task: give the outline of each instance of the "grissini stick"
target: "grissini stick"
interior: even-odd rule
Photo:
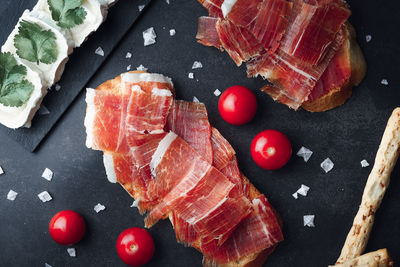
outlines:
[[[374,165],[369,176],[364,190],[360,207],[358,212],[354,219],[352,227],[347,237],[339,258],[336,263],[341,263],[355,258],[363,253],[367,243],[374,221],[374,214],[379,207],[390,181],[390,175],[395,165],[399,155],[400,137],[400,108],[396,108],[389,119],[385,130],[376,156]]]
[[[362,255],[350,260],[348,260],[343,263],[335,265],[329,267],[389,267],[393,266],[393,262],[386,248],[382,249]]]

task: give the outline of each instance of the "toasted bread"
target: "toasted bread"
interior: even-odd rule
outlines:
[[[302,108],[308,111],[313,112],[320,112],[329,110],[342,105],[348,99],[349,99],[352,93],[352,87],[357,85],[361,82],[365,75],[366,71],[366,63],[364,57],[360,48],[356,40],[356,34],[354,28],[348,21],[345,25],[346,40],[344,42],[341,49],[338,53],[344,53],[345,57],[343,57],[350,61],[345,63],[350,64],[351,74],[350,78],[339,87],[331,88],[329,92],[314,100],[310,102],[306,102],[302,104]]]

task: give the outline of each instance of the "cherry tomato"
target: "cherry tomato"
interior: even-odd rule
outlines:
[[[141,266],[147,263],[152,257],[154,253],[155,247],[152,237],[146,229],[134,227],[125,230],[120,234],[117,240],[116,246],[117,252],[121,260],[126,264],[132,266]]]
[[[50,234],[54,241],[60,244],[65,245],[71,245],[76,243],[80,241],[83,237],[85,233],[86,227],[85,221],[82,216],[78,213],[74,211],[70,210],[61,211],[54,215],[49,224],[49,230]]]
[[[284,166],[288,162],[290,158],[292,153],[292,149],[291,144],[288,138],[284,134],[279,131],[275,130],[264,130],[255,136],[251,144],[251,154],[254,161],[261,167],[268,170],[276,170]]]
[[[247,88],[243,86],[232,86],[223,92],[219,100],[218,107],[220,114],[225,121],[231,124],[236,125],[241,125],[250,122],[254,116],[257,110],[257,102],[256,98],[252,92]]]

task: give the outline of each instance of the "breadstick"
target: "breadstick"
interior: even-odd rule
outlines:
[[[389,119],[378,150],[373,168],[369,176],[364,190],[360,207],[358,212],[354,219],[352,227],[347,237],[339,258],[336,263],[341,263],[353,259],[362,254],[366,246],[374,221],[374,214],[379,207],[388,186],[390,180],[390,176],[399,155],[400,135],[400,108],[396,108]]]
[[[388,252],[387,249],[381,249],[376,251],[365,254],[354,259],[349,260],[344,262],[345,263],[338,264],[334,266],[329,266],[332,267],[389,267],[393,266],[393,261],[392,261]]]

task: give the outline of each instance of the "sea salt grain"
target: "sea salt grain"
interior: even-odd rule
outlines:
[[[360,162],[362,167],[365,168],[363,167],[368,167],[370,164],[366,161],[368,160],[363,159],[365,160],[363,160]]]
[[[12,190],[10,190],[7,195],[7,199],[11,201],[14,201],[16,198],[18,194],[18,193]]]
[[[315,215],[304,215],[303,218],[304,226],[313,227],[315,227],[314,223]]]
[[[333,169],[334,165],[334,163],[328,158],[327,158],[320,164],[321,168],[326,172],[324,173],[327,173]]]
[[[365,38],[367,43],[371,41],[372,40],[372,36],[370,35],[366,35]]]
[[[130,71],[131,69],[131,65],[128,65],[127,67],[127,71]]]
[[[149,69],[145,67],[141,64],[141,65],[136,68],[138,71],[146,71]]]
[[[139,206],[139,201],[137,198],[136,201],[135,199],[130,207],[134,207],[138,208]]]
[[[198,98],[195,96],[193,98],[193,102],[199,103],[200,102]]]
[[[55,90],[58,91],[61,89],[61,86],[58,84],[55,85]]]
[[[145,7],[145,5],[139,5],[138,8],[139,12],[141,12]]]
[[[45,267],[52,267],[50,264],[46,263],[45,262]]]
[[[50,114],[50,112],[47,108],[46,106],[42,105],[41,105],[38,111],[38,114],[41,115],[46,115]]]
[[[45,167],[44,173],[43,171],[42,177],[49,181],[51,181],[53,177],[53,173],[50,169],[46,168]]]
[[[305,185],[303,183],[299,189],[298,189],[297,193],[303,196],[307,196],[308,192],[310,189],[311,188]]]
[[[221,91],[218,89],[217,88],[214,92],[215,97],[216,96],[220,96],[221,95]]]
[[[70,257],[76,257],[76,252],[75,248],[67,248],[67,251]]]
[[[144,46],[148,46],[156,43],[156,37],[157,37],[153,27],[151,27],[144,31],[143,32]]]
[[[296,199],[298,199],[298,192],[296,192],[291,195]]]
[[[169,32],[170,36],[174,36],[176,34],[176,30],[174,29],[170,29]]]
[[[127,58],[131,58],[132,57],[132,53],[128,52],[127,53],[125,57]]]
[[[165,3],[170,4],[170,1],[168,0],[165,1],[167,2]]]
[[[4,171],[0,165],[0,175],[4,174]]]
[[[201,68],[203,67],[202,63],[198,61],[194,61],[193,66],[192,64],[192,69],[196,69]]]
[[[382,79],[381,82],[382,85],[388,85],[389,84],[387,79]]]
[[[99,203],[94,206],[94,210],[96,213],[100,213],[98,212],[105,210],[106,207],[103,205]]]
[[[104,49],[103,51],[102,47],[99,46],[95,51],[95,55],[96,54],[100,56],[104,56],[105,54],[104,53]]]
[[[310,149],[306,148],[303,145],[299,150],[296,155],[303,158],[305,163],[306,162],[309,160],[313,153]]]
[[[47,202],[52,200],[52,198],[50,194],[46,191],[44,191],[38,194],[39,199],[43,202]]]
[[[194,79],[194,73],[190,72],[189,74],[188,72],[188,78],[190,79]]]

